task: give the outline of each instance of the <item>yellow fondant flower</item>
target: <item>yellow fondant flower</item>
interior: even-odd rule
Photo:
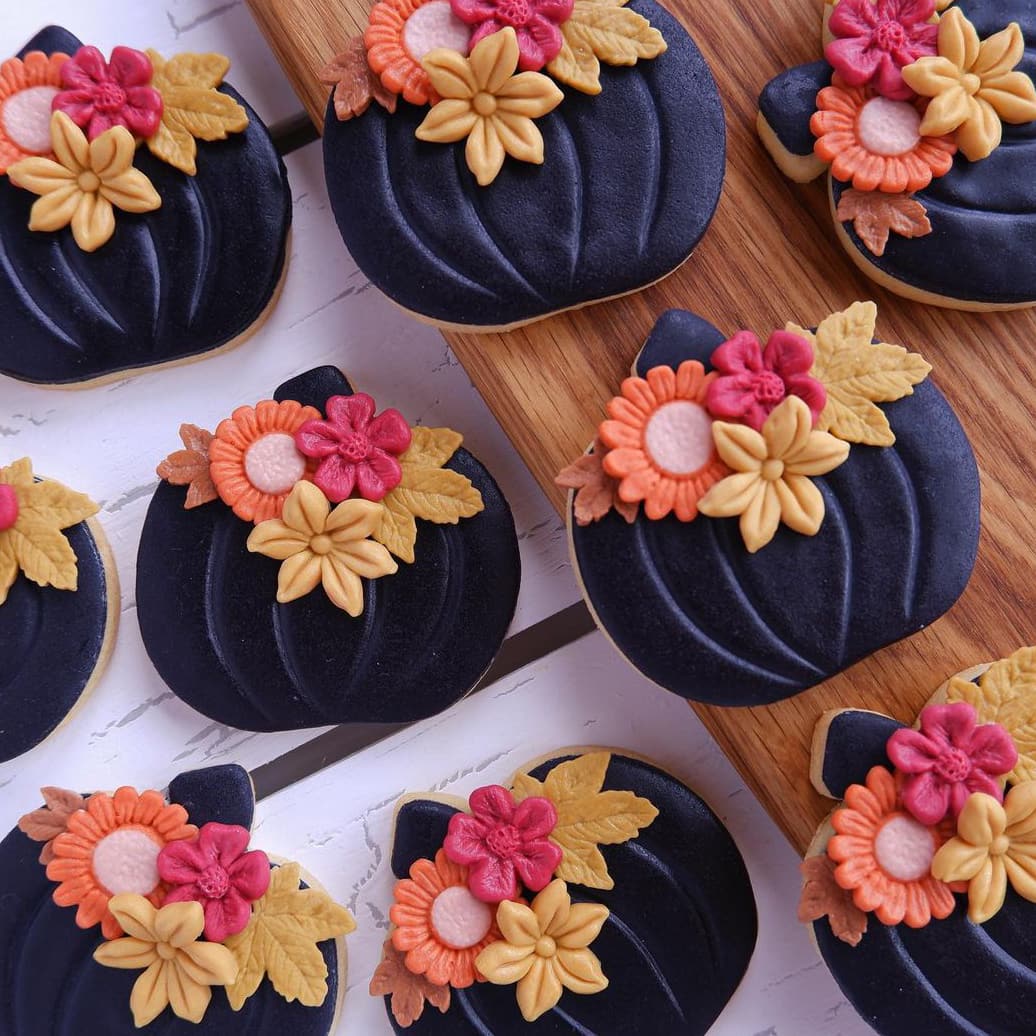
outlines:
[[[933,859],[932,874],[936,879],[947,882],[968,881],[969,917],[974,923],[983,923],[995,915],[1003,905],[1008,881],[1020,896],[1036,903],[1036,782],[1026,782],[1013,787],[1001,804],[993,796],[977,793],[969,797],[957,820],[957,836],[944,844]]]
[[[35,231],[54,232],[70,224],[76,244],[85,251],[92,252],[107,242],[115,231],[114,207],[135,214],[160,208],[161,199],[148,178],[132,166],[137,144],[125,127],[114,126],[89,143],[81,130],[64,112],[55,112],[51,118],[51,136],[54,158],[29,157],[8,168],[8,176],[12,183],[40,196],[31,209],[29,228]]]
[[[1036,87],[1030,77],[1015,68],[1024,58],[1025,42],[1020,26],[1016,22],[982,42],[973,25],[958,8],[953,8],[940,19],[937,57],[924,57],[902,70],[906,83],[920,95],[932,98],[920,128],[921,135],[936,137],[955,131],[959,149],[971,162],[987,158],[1002,142],[1002,123],[1019,124],[1036,120]]]
[[[519,58],[519,47],[514,29],[509,27],[485,38],[476,45],[468,57],[447,49],[435,49],[422,62],[433,87],[443,99],[433,107],[416,131],[418,139],[438,143],[451,143],[467,138],[465,153],[468,166],[482,187],[491,183],[499,172],[507,154],[521,161],[542,165],[544,157],[543,137],[532,120],[548,113],[562,101],[564,95],[549,77],[537,72],[525,72],[515,75]]]
[[[351,499],[338,504],[331,512],[329,501],[312,482],[299,481],[285,500],[281,518],[260,522],[250,535],[247,544],[249,550],[282,561],[278,578],[277,602],[286,603],[308,594],[321,583],[331,602],[356,618],[364,609],[362,578],[373,579],[396,572],[398,567],[386,548],[368,537],[378,530],[383,519],[384,505],[361,499]]]
[[[698,504],[700,512],[711,517],[740,517],[740,530],[748,551],[753,554],[771,541],[781,522],[800,533],[812,536],[819,531],[825,512],[823,497],[809,478],[828,473],[846,460],[850,446],[826,432],[812,430],[812,414],[807,404],[797,396],[790,396],[772,411],[759,432],[745,425],[714,422],[713,433],[720,458],[735,472],[715,485]]]
[[[517,984],[517,1001],[525,1021],[534,1021],[557,1004],[564,989],[580,994],[592,994],[603,990],[609,985],[597,957],[588,947],[598,935],[610,912],[605,906],[585,903],[572,904],[565,881],[556,879],[537,895],[530,906],[510,901],[501,903],[497,912],[497,923],[503,938],[485,948],[475,960],[476,969],[491,983],[499,985]]]
[[[169,904],[157,910],[143,895],[123,894],[111,898],[109,908],[127,935],[103,944],[94,952],[94,959],[104,966],[132,970],[145,969],[134,984],[130,999],[130,1006],[136,1027],[146,1026],[169,1005],[176,1016],[194,1023],[201,1022],[211,999],[211,986],[226,986],[236,978],[238,966],[231,951],[219,944],[198,941],[203,932],[205,921],[202,905],[195,901]]]

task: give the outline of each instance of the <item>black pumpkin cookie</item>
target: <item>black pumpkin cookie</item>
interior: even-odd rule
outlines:
[[[240,95],[222,81],[230,62],[219,54],[177,54],[166,60],[155,52],[117,46],[108,57],[58,27],[48,27],[0,67],[0,257],[0,371],[18,379],[48,385],[81,385],[130,371],[182,361],[239,342],[261,322],[276,297],[285,265],[292,204],[285,169],[264,126]]]
[[[290,729],[338,723],[412,721],[438,712],[469,692],[489,666],[506,634],[517,601],[520,561],[512,515],[496,483],[451,429],[412,427],[396,409],[377,413],[373,398],[353,391],[338,369],[324,366],[284,384],[271,400],[238,408],[211,433],[187,424],[180,430],[186,448],[173,454],[158,468],[162,479],[145,520],[137,566],[137,609],[146,648],[161,675],[179,697],[217,721],[252,730]]]

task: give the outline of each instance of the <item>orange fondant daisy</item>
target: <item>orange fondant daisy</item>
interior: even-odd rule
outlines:
[[[156,907],[161,905],[164,892],[157,865],[159,853],[170,842],[196,837],[198,829],[188,822],[187,811],[181,805],[168,805],[160,792],[149,790],[139,794],[131,787],[121,787],[112,795],[98,793],[89,797],[84,808],[69,816],[66,830],[53,840],[53,858],[47,866],[47,877],[59,883],[52,896],[59,906],[77,906],[76,925],[86,929],[100,922],[105,938],[112,939],[122,935],[122,929],[108,909],[111,896],[128,893],[143,895]]]
[[[626,503],[644,502],[645,514],[650,519],[660,519],[673,512],[680,521],[692,521],[698,514],[698,502],[712,486],[729,472],[716,451],[712,430],[712,419],[706,409],[707,391],[716,374],[707,374],[699,361],[684,361],[675,372],[665,365],[651,369],[645,378],[629,377],[622,384],[621,394],[606,405],[610,419],[600,424],[599,437],[608,451],[603,458],[603,467],[610,476],[619,480],[618,495]]]
[[[904,924],[916,928],[926,926],[932,918],[943,919],[953,911],[955,903],[950,886],[931,876],[931,862],[946,836],[938,828],[923,825],[902,808],[895,778],[885,767],[877,766],[869,770],[865,785],[851,785],[845,794],[845,805],[832,814],[832,825],[837,833],[828,842],[827,853],[837,864],[834,875],[839,886],[852,892],[854,904],[861,910],[875,913],[879,921],[888,925]]]
[[[413,973],[423,975],[433,984],[464,988],[483,978],[476,971],[474,962],[481,950],[501,936],[495,921],[495,906],[482,902],[471,893],[468,886],[468,868],[450,861],[440,848],[434,860],[419,859],[410,867],[410,877],[397,882],[389,917],[396,926],[392,934],[392,943],[397,950],[406,954],[406,966]]]
[[[6,173],[9,167],[27,157],[46,156],[52,153],[50,128],[53,100],[61,88],[60,68],[68,59],[68,55],[57,53],[48,56],[38,50],[27,53],[24,59],[13,57],[0,64],[0,174]]]
[[[834,177],[863,192],[910,193],[924,189],[935,178],[943,176],[950,171],[957,148],[953,136],[927,137],[919,132],[927,101],[899,101],[876,95],[873,89],[848,87],[836,79],[836,84],[819,91],[818,110],[812,117],[811,128],[817,139],[813,148],[818,157],[831,165]]]
[[[286,497],[298,481],[311,479],[314,464],[299,451],[295,442],[295,434],[306,421],[318,419],[322,416],[315,408],[292,401],[277,402],[265,399],[254,407],[241,406],[219,424],[209,448],[210,470],[212,481],[220,497],[241,519],[258,523],[279,517]]]

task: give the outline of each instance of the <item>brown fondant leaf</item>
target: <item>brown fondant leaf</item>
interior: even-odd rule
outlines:
[[[86,798],[74,791],[47,786],[41,789],[45,805],[21,817],[17,825],[20,830],[32,840],[45,843],[39,858],[41,864],[46,865],[53,857],[52,843],[54,838],[66,830],[69,817],[78,810],[85,808]]]
[[[555,478],[555,483],[564,488],[577,490],[574,501],[574,515],[577,525],[585,526],[598,521],[614,508],[630,524],[636,519],[639,505],[625,502],[618,497],[618,481],[604,471],[602,461],[605,451],[600,439],[596,439],[591,453],[585,454],[562,470]]]
[[[181,424],[179,434],[185,446],[184,450],[175,451],[159,464],[156,471],[160,478],[174,485],[187,485],[188,489],[184,505],[187,510],[217,499],[218,495],[210,474],[209,448],[213,438],[211,433],[192,424]]]
[[[924,237],[933,231],[925,206],[910,194],[888,194],[879,191],[869,192],[850,189],[842,193],[837,210],[837,218],[842,222],[852,221],[857,235],[871,253],[879,257],[884,255],[890,234],[894,232],[906,238]]]
[[[391,113],[395,111],[398,97],[384,87],[379,76],[373,73],[368,63],[365,43],[362,36],[351,38],[344,50],[333,58],[317,75],[323,84],[334,86],[334,105],[337,118],[344,121],[363,114],[373,99]]]
[[[802,923],[810,923],[827,916],[834,936],[854,947],[859,943],[867,929],[867,915],[857,907],[853,901],[851,892],[840,887],[834,878],[835,862],[825,853],[805,859],[800,866],[804,881],[798,909],[798,920]]]
[[[374,973],[369,986],[371,996],[382,996],[391,995],[390,1007],[395,1020],[402,1028],[407,1028],[421,1017],[426,1001],[445,1013],[450,1005],[450,987],[434,985],[423,975],[414,974],[405,965],[405,954],[396,950],[390,938],[384,943],[382,960]]]

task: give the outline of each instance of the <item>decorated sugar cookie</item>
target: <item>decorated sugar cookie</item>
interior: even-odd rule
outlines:
[[[1036,7],[1026,0],[830,0],[825,5],[824,60],[794,68],[773,80],[761,94],[758,127],[764,143],[785,175],[802,184],[827,174],[836,233],[858,267],[884,287],[906,297],[941,306],[970,310],[1021,308],[1036,304],[1036,181],[1031,173],[1036,156]]]
[[[384,996],[393,1031],[441,1036],[597,1033],[601,1036],[705,1034],[721,1012],[745,973],[756,940],[756,912],[749,879],[738,850],[721,822],[693,792],[667,773],[646,762],[604,749],[569,749],[520,771],[509,787],[487,786],[474,791],[468,801],[408,795],[397,808],[391,864],[396,880],[389,914],[393,926],[369,988],[372,995]]]
[[[160,674],[179,697],[218,722],[253,730],[275,730],[354,722],[405,722],[435,714],[469,692],[486,671],[505,636],[516,604],[520,564],[512,514],[496,483],[452,429],[411,426],[400,412],[354,390],[336,367],[322,367],[289,381],[269,400],[237,408],[211,432],[187,423],[179,429],[183,445],[159,465],[160,483],[145,520],[137,566],[137,611],[146,648]]]
[[[804,882],[798,916],[810,925],[823,958],[852,1005],[881,1036],[1005,1034],[1030,1032],[1036,1003],[1036,833],[1036,749],[1030,719],[1036,704],[1036,649],[1025,648],[1006,659],[965,671],[942,686],[911,728],[875,713],[847,710],[824,715],[814,738],[812,781],[821,794],[842,800],[819,831],[802,866]]]
[[[345,936],[355,928],[353,919],[292,862],[272,859],[250,839],[255,796],[247,772],[233,764],[185,773],[175,778],[166,793],[129,787],[91,793],[43,788],[44,806],[24,815],[0,845],[2,912],[0,930],[6,948],[0,1026],[9,1036],[54,1036],[83,1028],[110,1036],[138,1032],[223,1036],[238,1032],[256,1036],[327,1036],[332,1032],[345,988]]]
[[[661,317],[607,411],[593,447],[559,474],[557,482],[571,490],[568,514],[573,561],[594,617],[621,653],[651,680],[687,698],[722,705],[756,705],[788,697],[822,681],[889,643],[919,631],[944,613],[964,590],[975,561],[979,527],[979,480],[971,447],[949,404],[928,378],[931,368],[919,353],[876,339],[877,308],[868,301],[826,317],[813,331],[792,323],[764,338],[746,330],[729,337],[691,313],[673,309]]]
[[[0,223],[4,253],[0,268],[0,371],[21,380],[52,385],[80,385],[148,367],[182,361],[240,341],[263,320],[278,291],[286,259],[291,200],[284,167],[264,126],[242,97],[223,81],[231,63],[220,54],[166,54],[120,45],[107,54],[58,27],[48,27],[0,66]]]
[[[0,643],[3,647],[3,675],[0,679],[0,761],[8,760],[34,747],[52,732],[97,680],[106,666],[117,624],[120,597],[114,563],[101,527],[93,518],[99,507],[83,494],[34,474],[31,459],[23,458],[0,468]]]
[[[715,82],[696,45],[673,16],[652,0],[381,0],[373,5],[367,27],[322,73],[332,90],[324,130],[325,170],[329,195],[345,244],[364,273],[397,304],[419,318],[442,326],[488,330],[518,326],[557,312],[637,290],[667,275],[688,258],[710,223],[721,193],[725,162],[725,124]]]

